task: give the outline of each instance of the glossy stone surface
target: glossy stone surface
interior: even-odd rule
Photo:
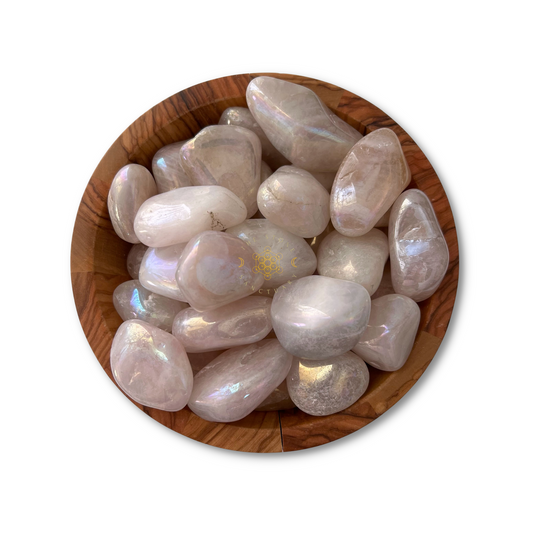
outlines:
[[[369,372],[363,360],[352,352],[348,352],[325,360],[311,361],[294,357],[292,366],[287,378],[287,383],[290,396],[298,408],[309,415],[318,416],[324,416],[339,412],[353,405],[365,392],[369,383]]]
[[[226,233],[237,236],[249,245],[254,252],[255,269],[263,275],[264,282],[260,290],[278,288],[289,280],[293,281],[312,274],[316,271],[317,260],[315,255],[305,240],[273,224],[267,219],[251,219],[229,229]]]
[[[273,327],[277,337],[285,349],[295,356],[308,359],[321,360],[343,354],[354,347],[367,325],[370,312],[370,298],[366,289],[357,283],[321,276],[309,276],[284,285],[275,294],[271,309]]]
[[[182,187],[187,187],[192,185],[191,181],[183,169],[181,162],[180,152],[181,148],[187,141],[182,141],[163,146],[154,156],[152,162],[152,172],[157,185],[158,194]]]
[[[149,199],[141,206],[135,218],[135,232],[139,240],[147,246],[159,248],[186,242],[202,231],[222,231],[241,222],[246,219],[247,211],[242,201],[233,193],[224,187],[218,186],[196,186],[192,187],[184,187],[160,194]]]
[[[411,174],[396,133],[386,127],[374,131],[367,135],[351,149],[339,168],[331,193],[331,220],[337,231],[351,237],[363,235],[373,228],[390,207],[401,192],[410,182]]]
[[[291,409],[296,407],[289,395],[286,379],[254,410],[259,411],[275,411]]]
[[[371,297],[372,300],[376,299],[389,294],[395,294],[392,282],[391,273],[390,261],[387,261],[384,268],[382,278],[379,286],[375,293]]]
[[[200,353],[188,353],[187,355],[189,359],[194,376],[203,368],[213,360],[226,350],[216,350],[208,352]]]
[[[172,333],[183,345],[188,353],[196,353],[216,350],[254,343],[265,338],[272,328],[270,315],[271,299],[266,297],[256,296],[250,296],[213,310],[201,312],[191,308],[186,309],[175,316],[172,328]]]
[[[115,290],[113,294],[113,303],[116,310],[123,320],[138,319],[149,323],[168,332],[171,332],[173,320],[176,315],[188,306],[187,304],[174,300],[165,297],[151,292],[142,286],[138,280],[132,280],[120,284]]]
[[[347,237],[335,231],[326,236],[319,248],[317,256],[318,262],[317,268],[320,275],[356,282],[363,286],[371,296],[377,289],[382,277],[384,266],[388,258],[389,250],[388,240],[384,233],[377,229],[372,229],[366,234],[359,237]]]
[[[112,344],[110,354],[110,361],[113,377],[121,389],[131,398],[142,405],[166,411],[177,411],[185,407],[190,397],[193,385],[193,377],[191,367],[185,351],[177,339],[170,334],[148,323],[138,320],[128,320],[119,327]]]
[[[195,137],[182,146],[180,153],[183,169],[190,178],[192,185],[219,185],[227,188],[243,201],[247,209],[247,217],[251,217],[257,210],[257,191],[260,184],[261,168],[261,145],[257,135],[247,129],[235,126],[208,126],[200,131]]]
[[[395,292],[409,297],[418,302],[428,298],[435,293],[446,273],[449,262],[449,251],[443,234],[429,198],[421,191],[416,188],[403,192],[394,204],[391,214],[389,230],[390,259],[392,280]]]
[[[153,292],[169,298],[183,302],[187,300],[178,285],[176,277],[178,262],[187,243],[182,243],[166,247],[158,248],[148,248],[143,258],[139,273],[139,281],[144,287]]]
[[[220,422],[231,422],[239,420],[248,415],[266,399],[269,395],[286,377],[292,362],[292,356],[284,350],[278,341],[274,339],[245,346],[233,348],[224,352],[200,371],[195,377],[193,390],[188,405],[193,412],[205,420]]]
[[[230,125],[242,127],[251,131],[257,135],[261,143],[262,151],[262,157],[271,168],[276,169],[285,165],[291,164],[273,145],[258,124],[248,109],[243,107],[232,107],[227,109],[223,112],[219,121],[219,125]]]
[[[144,255],[148,249],[148,247],[140,243],[133,245],[128,254],[126,264],[128,273],[132,279],[139,279],[139,272],[140,268]]]
[[[255,262],[252,249],[238,237],[224,233],[212,231],[207,231],[198,235],[188,243],[183,252],[178,266],[177,277],[178,286],[191,306],[198,311],[206,311],[220,307],[250,295],[257,291],[263,284],[264,279],[261,273],[254,272]]]
[[[329,195],[325,188],[308,172],[291,166],[284,166],[273,173],[259,188],[257,199],[259,208],[264,217],[276,225],[300,237],[309,238],[318,235],[324,231],[328,224],[330,215],[329,210]]]
[[[248,86],[246,96],[248,106],[253,116],[274,146],[294,165],[309,171],[326,172],[335,172],[348,152],[362,137],[360,133],[331,112],[313,91],[300,85],[266,76],[253,79]]]
[[[394,371],[400,369],[406,362],[413,346],[420,321],[421,314],[418,305],[411,299],[405,296],[397,294],[391,294],[372,301],[371,310],[368,326],[353,351],[369,364],[374,367],[386,371]]]
[[[136,164],[130,164],[121,168],[115,176],[111,184],[107,201],[108,209],[113,228],[119,237],[124,240],[131,243],[139,243],[140,241],[134,230],[134,221],[137,213],[143,203],[151,197],[157,194],[157,189],[153,178],[149,171],[143,166]]]

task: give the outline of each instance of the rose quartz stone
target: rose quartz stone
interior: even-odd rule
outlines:
[[[296,406],[289,395],[286,379],[254,410],[257,411],[276,411],[292,409]]]
[[[198,372],[222,353],[226,350],[215,350],[210,352],[198,353],[187,353],[192,370],[195,376]]]
[[[183,169],[181,162],[180,152],[181,148],[187,141],[181,141],[162,147],[154,156],[152,162],[152,171],[157,185],[158,193],[163,193],[181,187],[187,187],[192,185],[191,181]]]
[[[139,279],[139,272],[142,261],[144,255],[148,249],[148,247],[140,243],[133,245],[128,254],[127,259],[127,270],[129,274],[132,279]]]

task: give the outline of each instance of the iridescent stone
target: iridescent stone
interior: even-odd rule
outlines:
[[[227,423],[242,419],[259,406],[286,377],[292,363],[292,356],[284,350],[278,341],[273,339],[245,346],[232,348],[224,352],[206,366],[195,376],[193,390],[188,404],[190,409],[204,420]]]
[[[198,372],[222,353],[226,350],[217,350],[208,352],[200,353],[187,353],[193,374],[195,376]]]
[[[171,333],[173,320],[179,312],[188,307],[187,304],[174,300],[165,297],[151,292],[142,286],[138,280],[131,280],[121,284],[114,290],[113,297],[113,303],[116,310],[123,320],[137,319],[142,320]]]
[[[136,164],[128,164],[120,169],[112,181],[108,195],[107,204],[111,222],[115,231],[120,238],[131,243],[139,243],[140,241],[134,230],[134,221],[137,213],[144,202],[151,197],[157,194],[157,188],[153,178],[149,171],[143,166]]]
[[[248,86],[246,96],[248,106],[253,116],[274,146],[289,160],[298,167],[313,172],[335,172],[348,152],[362,137],[360,133],[330,111],[314,92],[303,86],[266,76],[253,79]]]
[[[121,389],[131,398],[142,405],[166,411],[178,411],[187,405],[193,386],[193,377],[191,367],[185,351],[177,339],[170,334],[152,325],[140,320],[128,320],[119,327],[112,344],[110,354],[110,361],[113,377]]]
[[[132,279],[139,279],[139,272],[140,268],[144,255],[149,248],[143,244],[139,243],[133,245],[128,254],[126,264],[128,273]]]
[[[257,199],[259,208],[264,217],[276,225],[298,236],[308,238],[318,235],[324,231],[328,224],[330,218],[329,209],[329,195],[325,188],[307,171],[291,166],[284,166],[273,173],[259,188]]]
[[[292,409],[296,407],[289,395],[286,379],[254,410],[259,411],[276,411]]]
[[[315,416],[324,416],[339,412],[353,405],[365,392],[369,383],[369,372],[363,360],[351,351],[323,360],[313,361],[294,357],[292,365],[287,378],[287,383],[290,396],[297,407],[307,414]]]
[[[449,261],[449,253],[447,244],[429,198],[421,190],[411,189],[401,194],[394,204],[391,214],[389,229],[389,237],[392,280],[395,292],[410,297],[416,302],[427,299],[435,293],[447,272]]]
[[[186,309],[175,316],[172,328],[172,333],[183,345],[188,353],[196,353],[222,349],[254,343],[265,338],[272,328],[270,315],[271,299],[266,297],[256,296],[250,296],[212,310],[201,312],[191,308]]]
[[[247,129],[235,126],[208,126],[200,131],[195,137],[183,145],[180,152],[183,168],[191,180],[192,185],[219,185],[227,188],[243,201],[247,209],[247,218],[251,217],[257,210],[257,191],[260,184],[261,168],[261,145],[257,135]]]
[[[181,148],[187,141],[182,141],[163,146],[154,156],[152,162],[152,171],[157,185],[158,193],[166,192],[181,187],[187,187],[192,185],[191,181],[183,169],[181,162],[180,152]]]
[[[268,165],[268,164],[263,161],[261,163],[261,172],[260,179],[261,183],[262,183],[271,176],[273,172],[269,166]]]
[[[410,182],[411,174],[398,138],[392,130],[383,127],[367,135],[351,149],[339,168],[331,193],[331,219],[338,232],[351,237],[363,235],[373,228],[392,205],[400,193]]]
[[[370,298],[366,289],[358,283],[321,276],[309,276],[284,285],[275,294],[271,309],[272,323],[277,337],[285,349],[290,353],[301,358],[320,360],[343,354],[354,347],[367,325],[370,312]]]
[[[372,301],[369,322],[367,327],[353,351],[369,364],[374,367],[386,371],[394,371],[400,369],[406,362],[412,349],[420,321],[421,314],[418,305],[411,299],[405,296],[397,294],[390,294]]]
[[[238,197],[225,187],[217,186],[195,186],[193,187],[184,187],[160,194],[149,199],[141,206],[135,218],[135,232],[137,236],[145,245],[158,248],[186,242],[202,231],[222,231],[245,220],[247,215],[246,207]]]
[[[395,294],[392,282],[391,273],[390,261],[387,261],[384,268],[382,278],[379,286],[375,293],[371,297],[372,300],[379,298],[383,296],[391,294]]]
[[[262,286],[264,279],[261,273],[254,272],[255,262],[253,258],[254,252],[247,244],[237,237],[224,233],[212,231],[207,231],[198,235],[188,243],[183,252],[178,266],[177,277],[178,284],[187,301],[195,309],[199,311],[205,311],[217,308],[250,295],[256,291]]]
[[[357,237],[347,237],[335,231],[329,234],[320,245],[317,256],[318,262],[317,268],[320,275],[356,282],[365,287],[370,296],[377,290],[382,277],[384,266],[388,259],[389,247],[387,238],[383,232],[377,229],[371,229],[367,234]]]
[[[264,282],[260,290],[277,288],[290,280],[292,281],[312,274],[316,271],[317,260],[315,255],[304,239],[278,227],[266,219],[249,219],[238,225],[228,229],[226,233],[237,236],[249,245],[254,252],[255,269],[263,275]]]

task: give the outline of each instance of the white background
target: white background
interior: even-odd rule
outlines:
[[[2,532],[273,531],[514,531],[531,531],[531,392],[532,388],[531,303],[532,94],[531,17],[525,1],[344,2],[254,2],[15,2],[3,5],[0,31],[3,79],[1,91],[2,209],[0,392],[3,406],[1,446]],[[148,109],[175,92],[210,78],[256,71],[286,72],[324,79],[359,94],[387,112],[411,134],[436,168],[450,199],[460,238],[460,289],[450,328],[435,360],[411,392],[379,420],[348,438],[310,451],[266,456],[223,451],[194,442],[158,425],[128,402],[101,370],[80,328],[71,293],[69,269],[70,238],[77,208],[87,181],[106,150],[125,128]]]

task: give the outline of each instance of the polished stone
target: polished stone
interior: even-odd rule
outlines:
[[[126,264],[128,273],[132,279],[139,279],[139,272],[140,268],[144,255],[148,249],[148,247],[140,243],[133,245],[128,254]]]
[[[191,181],[183,169],[181,162],[180,152],[181,148],[187,141],[182,141],[170,144],[163,147],[155,154],[152,160],[152,172],[157,185],[158,194],[182,187],[187,187],[192,185]]]
[[[259,411],[276,411],[292,409],[296,407],[289,395],[286,379],[254,410]]]
[[[391,273],[390,261],[387,261],[383,270],[383,275],[379,286],[375,293],[371,297],[372,300],[376,299],[383,296],[391,294],[395,294],[392,282]]]
[[[215,350],[210,352],[198,353],[187,353],[191,366],[194,376],[203,368],[213,360],[226,350]]]

